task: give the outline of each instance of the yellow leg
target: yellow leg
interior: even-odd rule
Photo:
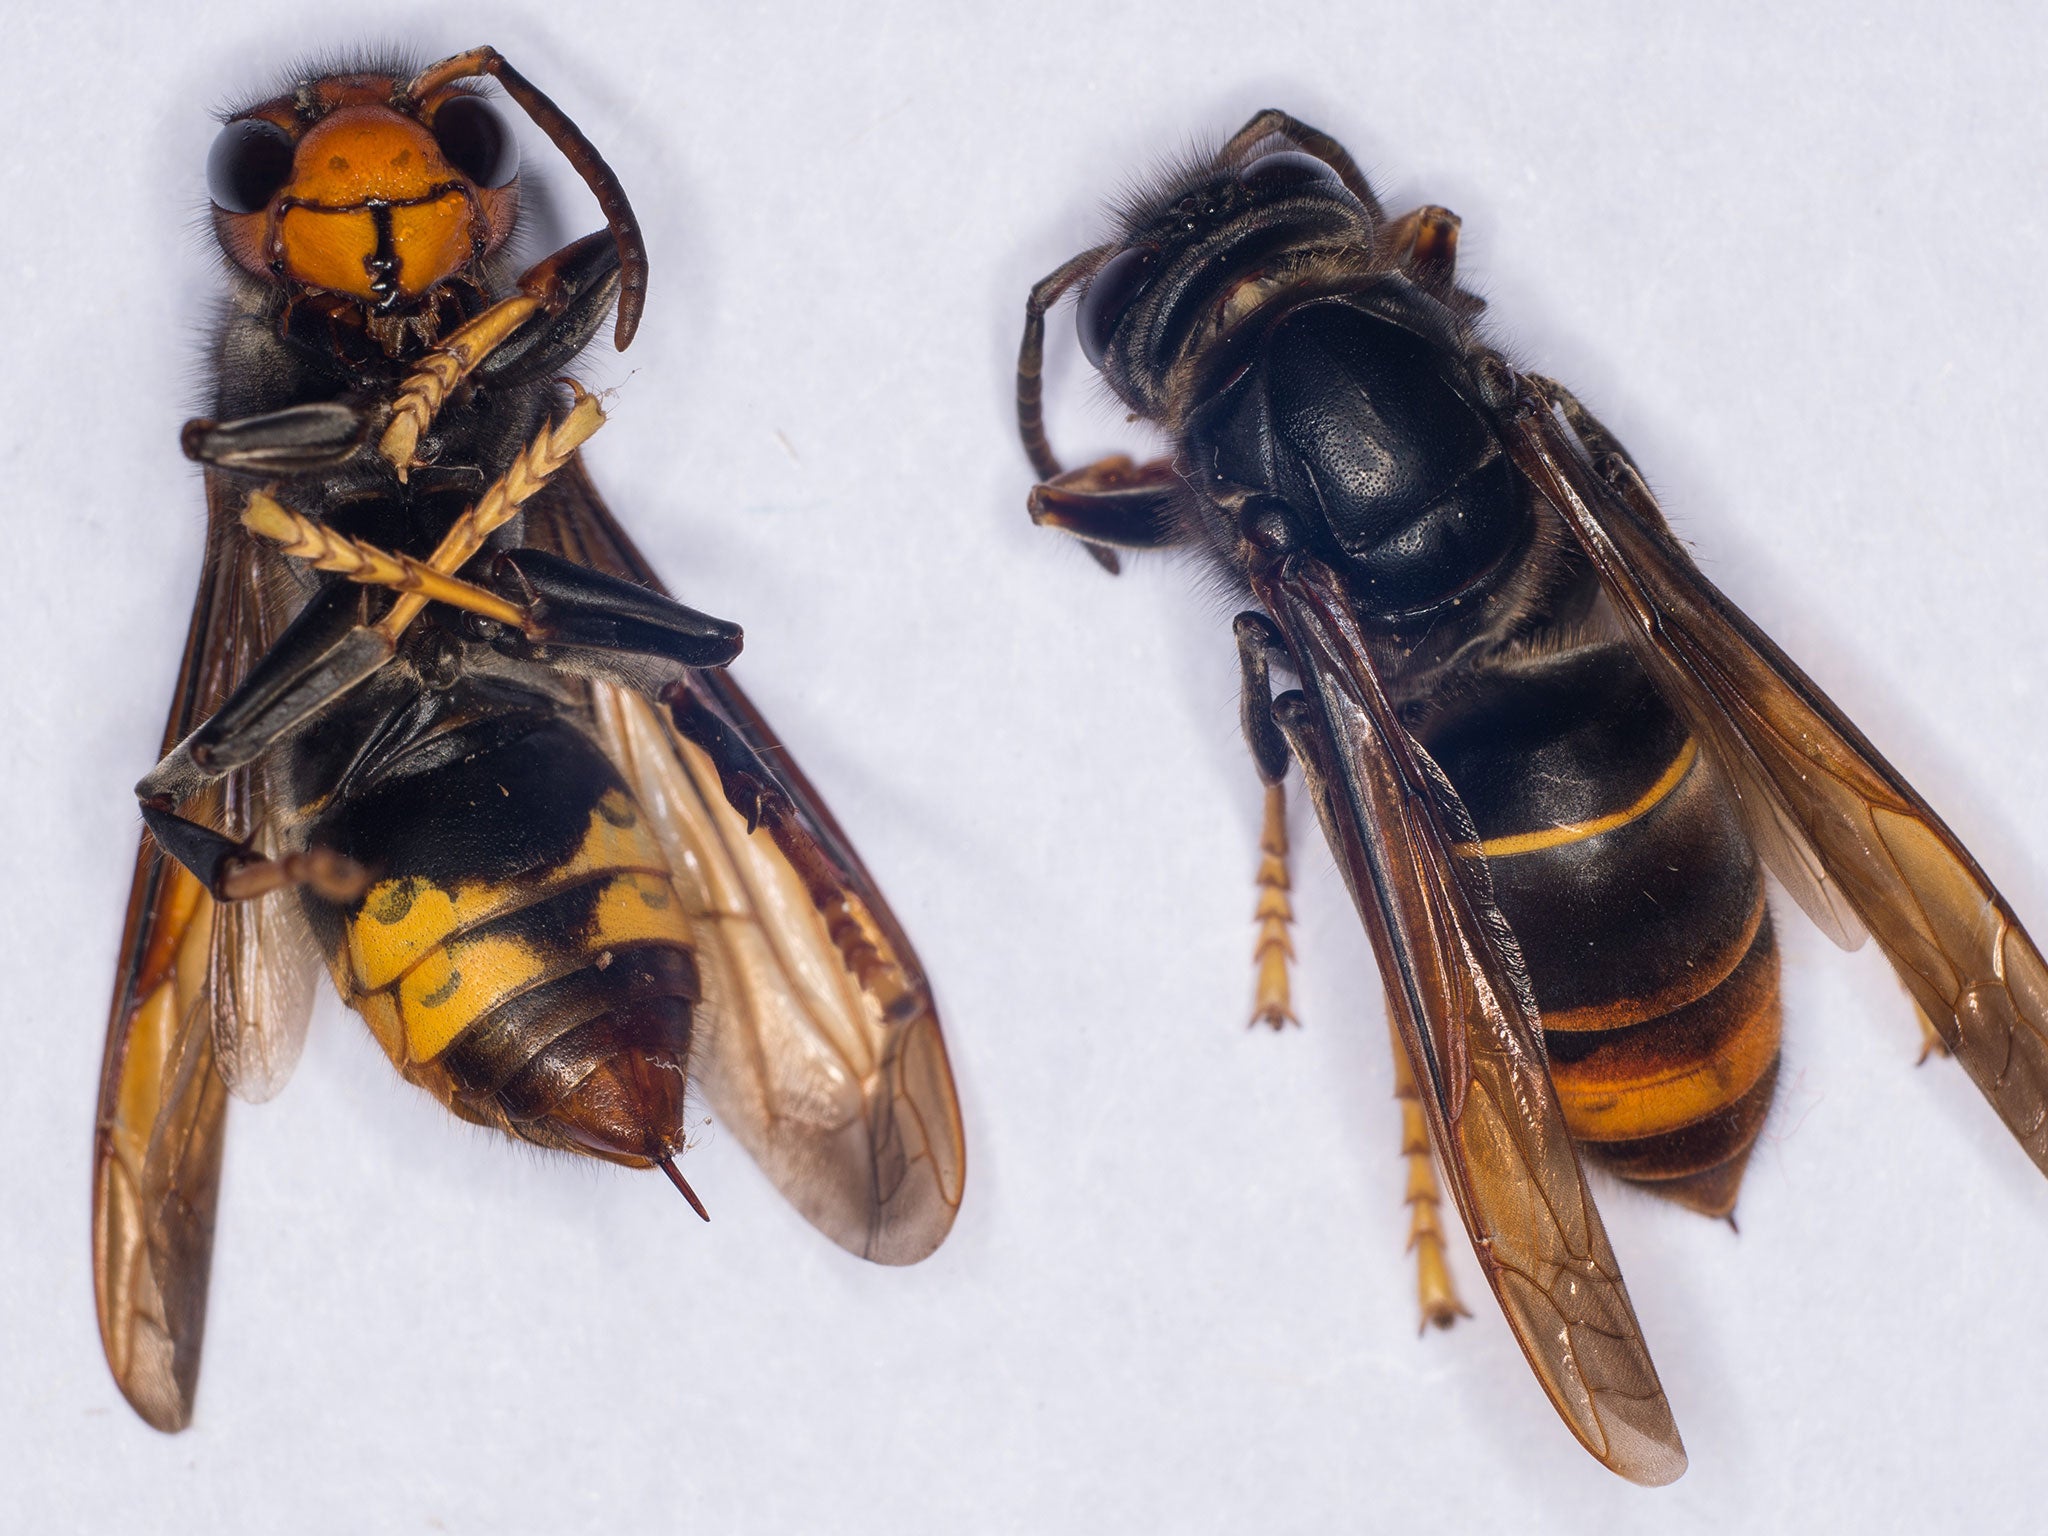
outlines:
[[[1915,1001],[1915,1015],[1922,1031],[1922,1047],[1915,1065],[1923,1065],[1930,1056],[1948,1057],[1952,1052],[1925,1012]]]
[[[522,293],[492,306],[447,336],[440,347],[426,355],[402,384],[393,404],[393,414],[379,442],[379,452],[394,466],[401,481],[407,479],[419,441],[450,394],[462,380],[542,307],[538,300]]]
[[[257,491],[250,497],[240,521],[253,534],[279,546],[285,554],[305,561],[316,569],[340,573],[361,584],[383,586],[473,612],[520,630],[526,625],[526,614],[520,607],[473,584],[442,573],[406,554],[389,552],[347,536],[284,507],[265,491]]]
[[[526,500],[539,492],[547,482],[602,425],[604,417],[596,398],[571,382],[575,404],[560,423],[543,427],[506,472],[450,529],[425,565],[433,571],[450,576],[472,558],[492,532],[509,520]],[[375,628],[394,641],[420,612],[429,599],[416,590],[404,593]]]
[[[426,561],[354,540],[287,508],[263,490],[252,495],[240,519],[247,530],[321,569],[339,572],[360,583],[394,588],[399,598],[374,628],[394,643],[429,601],[437,601],[524,629],[527,615],[517,606],[453,575],[481,549],[488,537],[506,522],[560,470],[605,420],[596,398],[571,382],[574,404],[561,422],[544,426],[515,458],[509,470],[457,520]]]
[[[1254,916],[1259,928],[1253,957],[1257,968],[1257,987],[1251,1024],[1264,1023],[1277,1030],[1296,1020],[1291,1010],[1288,966],[1294,954],[1288,930],[1292,922],[1284,793],[1279,783],[1267,786],[1257,886],[1259,893]]]
[[[1395,1095],[1402,1112],[1402,1153],[1408,1165],[1404,1200],[1411,1212],[1408,1250],[1416,1254],[1421,1329],[1449,1327],[1457,1317],[1470,1315],[1458,1297],[1447,1265],[1440,1214],[1441,1196],[1434,1169],[1427,1121],[1420,1101],[1419,1090],[1405,1049],[1396,1033],[1393,1037]]]

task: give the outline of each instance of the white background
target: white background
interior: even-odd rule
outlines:
[[[2043,441],[2048,392],[2042,26],[2026,7],[1766,6],[1709,21],[1613,7],[1198,3],[1014,5],[1005,18],[873,0],[852,17],[727,6],[420,6],[234,3],[126,12],[81,3],[13,9],[0,126],[0,340],[9,663],[0,675],[6,879],[0,903],[0,1526],[34,1531],[1097,1531],[2022,1529],[2038,1509],[2048,1337],[2048,1189],[1952,1064],[1914,1071],[1911,1010],[1875,954],[1838,955],[1783,902],[1787,1035],[1781,1092],[1743,1194],[1741,1235],[1603,1181],[1607,1222],[1693,1459],[1682,1483],[1655,1494],[1626,1487],[1578,1450],[1537,1389],[1462,1248],[1454,1256],[1475,1320],[1417,1341],[1379,988],[1353,912],[1307,819],[1298,817],[1300,1033],[1246,1031],[1258,788],[1237,736],[1229,614],[1174,560],[1142,560],[1118,582],[1026,519],[1009,375],[1027,285],[1102,232],[1101,203],[1161,156],[1280,103],[1348,143],[1394,207],[1437,200],[1465,216],[1463,259],[1515,354],[1571,383],[1630,443],[1713,576],[1803,662],[1946,815],[2022,912],[2048,922]],[[855,836],[936,978],[970,1131],[967,1204],[947,1246],[909,1272],[863,1266],[812,1233],[715,1129],[689,1170],[716,1219],[704,1229],[659,1180],[522,1152],[460,1125],[393,1076],[362,1026],[328,1002],[289,1092],[233,1115],[196,1425],[162,1438],[126,1409],[99,1358],[88,1264],[88,1149],[104,1012],[138,823],[128,791],[154,749],[200,551],[202,487],[176,449],[215,276],[199,224],[211,109],[315,50],[397,36],[427,58],[490,40],[579,120],[631,189],[654,256],[647,318],[628,360],[594,348],[593,374],[622,390],[591,456],[598,482],[665,575],[694,603],[747,626],[742,676]],[[1056,438],[1072,461],[1130,439],[1082,376],[1065,311],[1053,323]],[[596,219],[566,168],[525,132],[569,235]]]

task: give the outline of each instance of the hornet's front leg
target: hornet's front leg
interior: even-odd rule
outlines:
[[[1045,313],[1063,292],[1092,272],[1108,248],[1099,248],[1070,261],[1035,286],[1027,302],[1025,326],[1017,363],[1016,408],[1021,441],[1041,483],[1033,490],[1029,505],[1034,522],[1056,526],[1076,535],[1093,558],[1113,576],[1121,570],[1116,548],[1158,548],[1181,541],[1175,509],[1181,482],[1171,462],[1160,460],[1137,466],[1128,457],[1114,456],[1074,471],[1065,470],[1049,444],[1043,419],[1043,362]]]
[[[1157,459],[1139,466],[1126,456],[1113,456],[1065,473],[1034,487],[1027,503],[1034,523],[1073,533],[1113,575],[1119,569],[1114,548],[1153,549],[1170,547],[1183,541],[1176,510],[1183,490],[1181,478],[1171,462]]]
[[[388,404],[371,396],[353,395],[339,400],[304,404],[225,422],[201,418],[187,421],[181,432],[181,449],[189,460],[215,468],[261,476],[298,476],[330,472],[354,458],[389,414]]]
[[[581,238],[537,263],[517,280],[518,293],[492,306],[447,336],[401,384],[377,447],[403,481],[417,461],[418,446],[444,404],[465,381],[482,388],[511,386],[560,373],[587,346],[610,308],[620,284],[620,251],[610,231],[601,231]]]
[[[558,374],[583,350],[602,323],[619,288],[619,253],[609,233],[599,232],[564,247],[522,274],[515,295],[491,306],[442,339],[390,396],[357,392],[337,400],[299,405],[224,422],[196,418],[185,425],[180,441],[187,458],[211,467],[260,476],[295,476],[330,472],[352,461],[372,440],[403,481],[417,462],[418,448],[443,406],[465,382],[477,387],[507,387]]]

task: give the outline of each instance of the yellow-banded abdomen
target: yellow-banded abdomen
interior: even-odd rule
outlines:
[[[363,897],[324,932],[336,983],[401,1071],[465,1116],[544,1144],[634,1163],[663,1157],[680,1146],[694,1007],[701,995],[690,925],[656,836],[610,763],[568,713],[489,712],[431,736],[336,798],[315,835],[370,867],[377,878]]]
[[[1777,1073],[1781,1022],[1776,951],[1760,868],[1720,776],[1621,644],[1608,642],[1513,659],[1478,672],[1424,727],[1424,740],[1459,790],[1473,818],[1500,907],[1520,941],[1541,1014],[1552,1079],[1570,1130],[1585,1152],[1620,1175],[1710,1215],[1726,1215],[1733,1207],[1744,1166],[1769,1107]]]

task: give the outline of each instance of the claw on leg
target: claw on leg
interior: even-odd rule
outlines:
[[[1922,1046],[1915,1065],[1923,1065],[1931,1057],[1948,1057],[1951,1053],[1949,1046],[1925,1012],[1916,1001],[1915,1015],[1922,1032]]]
[[[243,855],[230,859],[219,875],[213,896],[221,900],[249,900],[286,888],[304,884],[329,902],[352,902],[369,887],[369,872],[354,860],[324,847],[317,846],[277,858]]]
[[[1294,953],[1288,931],[1292,921],[1284,793],[1281,783],[1267,786],[1257,886],[1259,893],[1255,911],[1258,933],[1253,956],[1257,969],[1257,987],[1251,1024],[1265,1023],[1276,1031],[1297,1020],[1291,1010],[1288,967]]]
[[[1471,1315],[1459,1298],[1448,1267],[1440,1216],[1441,1194],[1434,1168],[1428,1129],[1415,1077],[1398,1035],[1393,1039],[1396,1097],[1402,1113],[1402,1154],[1408,1163],[1404,1202],[1411,1212],[1408,1250],[1416,1255],[1420,1330],[1450,1327],[1457,1317]]]

